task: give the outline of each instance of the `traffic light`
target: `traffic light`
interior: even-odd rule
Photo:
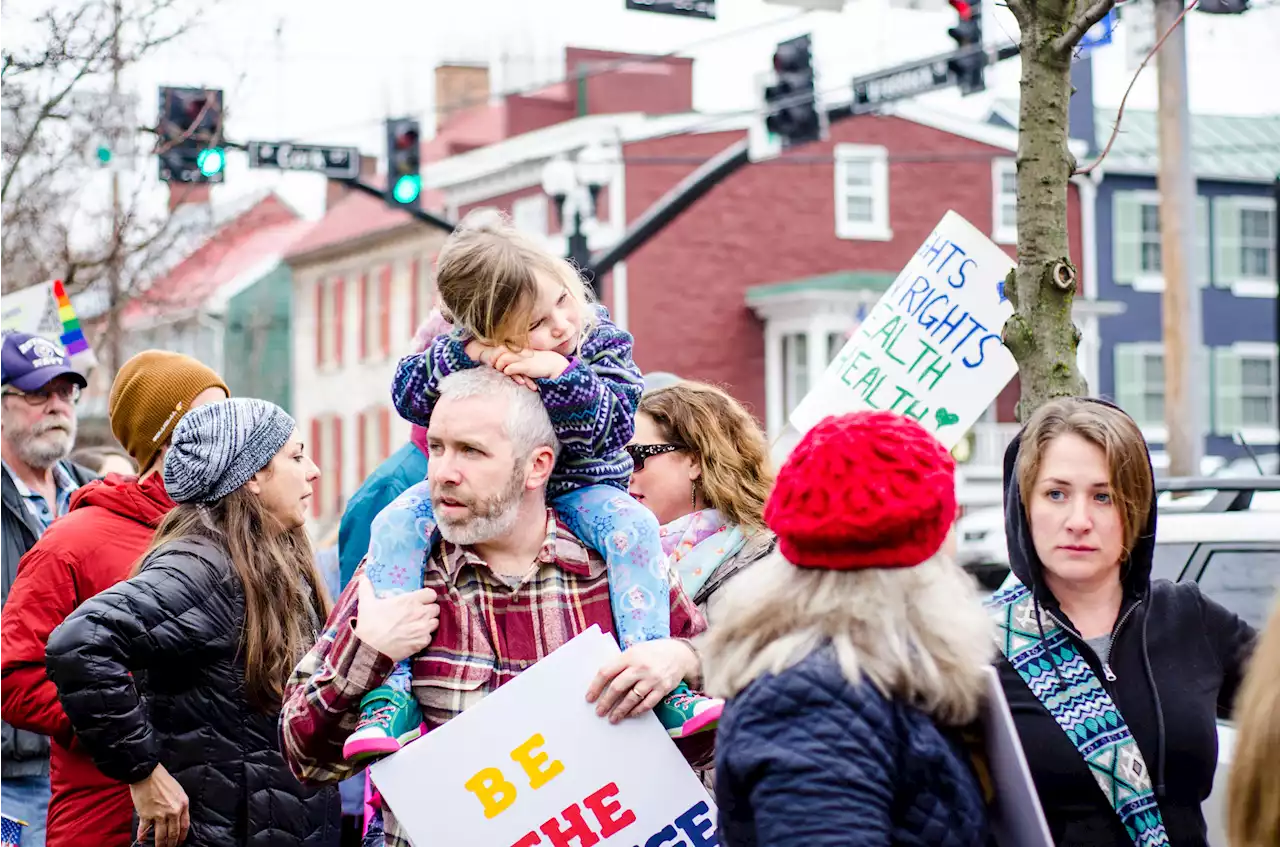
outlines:
[[[164,181],[187,183],[222,183],[225,178],[225,151],[223,147],[223,91],[214,89],[161,87],[159,93],[159,110],[157,155],[159,160],[159,177]]]
[[[804,35],[779,44],[772,59],[777,81],[765,89],[765,101],[767,112],[765,123],[767,130],[781,139],[783,148],[818,140],[822,135],[822,121],[815,95],[815,82],[810,35]]]
[[[386,127],[387,135],[388,183],[387,188],[388,202],[395,206],[419,207],[421,191],[421,165],[420,126],[418,121],[410,118],[387,119]]]
[[[960,17],[957,25],[948,29],[949,36],[956,42],[957,50],[970,52],[950,61],[949,67],[956,77],[960,91],[965,96],[985,90],[984,68],[987,63],[986,54],[982,51],[983,43],[981,0],[977,0],[978,5],[971,5],[965,0],[948,0]]]

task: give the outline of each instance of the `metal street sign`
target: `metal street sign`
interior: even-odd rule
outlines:
[[[854,79],[852,83],[853,98],[850,111],[855,115],[869,113],[888,103],[956,85],[958,80],[951,68],[952,61],[974,54],[985,53],[988,66],[1018,54],[1017,46],[1009,46],[993,52],[974,47],[939,55]]]
[[[712,20],[716,20],[715,5],[715,0],[626,0],[626,9],[697,18]]]
[[[360,155],[359,148],[296,144],[291,142],[261,141],[248,141],[247,146],[250,168],[268,168],[295,171],[316,171],[334,179],[354,179],[360,175]]]
[[[877,74],[853,80],[853,105],[856,113],[861,106],[869,108],[897,100],[911,97],[950,86],[954,81],[946,60],[942,59]]]

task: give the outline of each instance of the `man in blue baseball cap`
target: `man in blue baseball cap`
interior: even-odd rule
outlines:
[[[2,488],[3,575],[1,605],[6,602],[23,554],[34,545],[52,521],[68,511],[72,492],[95,477],[91,472],[67,461],[75,441],[76,427],[75,406],[87,379],[73,368],[63,350],[49,339],[16,331],[4,336],[0,356],[2,391],[0,425],[0,457],[3,461]],[[50,794],[49,771],[49,740],[44,736],[14,728],[4,722],[0,787],[5,813],[30,823],[22,844],[43,845],[46,813]]]

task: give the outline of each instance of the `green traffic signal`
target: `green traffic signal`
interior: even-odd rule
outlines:
[[[202,175],[206,177],[211,177],[222,171],[225,165],[225,154],[223,150],[215,147],[199,151],[197,158],[197,165]]]
[[[112,156],[112,152],[107,146],[99,146],[96,151],[97,158],[100,164],[105,165],[110,163]]]
[[[392,195],[396,202],[407,205],[413,203],[419,196],[421,189],[421,176],[414,174],[399,177],[393,188]]]

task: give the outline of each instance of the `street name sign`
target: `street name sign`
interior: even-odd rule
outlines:
[[[360,172],[360,154],[358,148],[297,144],[285,141],[248,141],[247,146],[250,168],[266,168],[295,171],[315,171],[334,179],[353,179],[358,177]]]

